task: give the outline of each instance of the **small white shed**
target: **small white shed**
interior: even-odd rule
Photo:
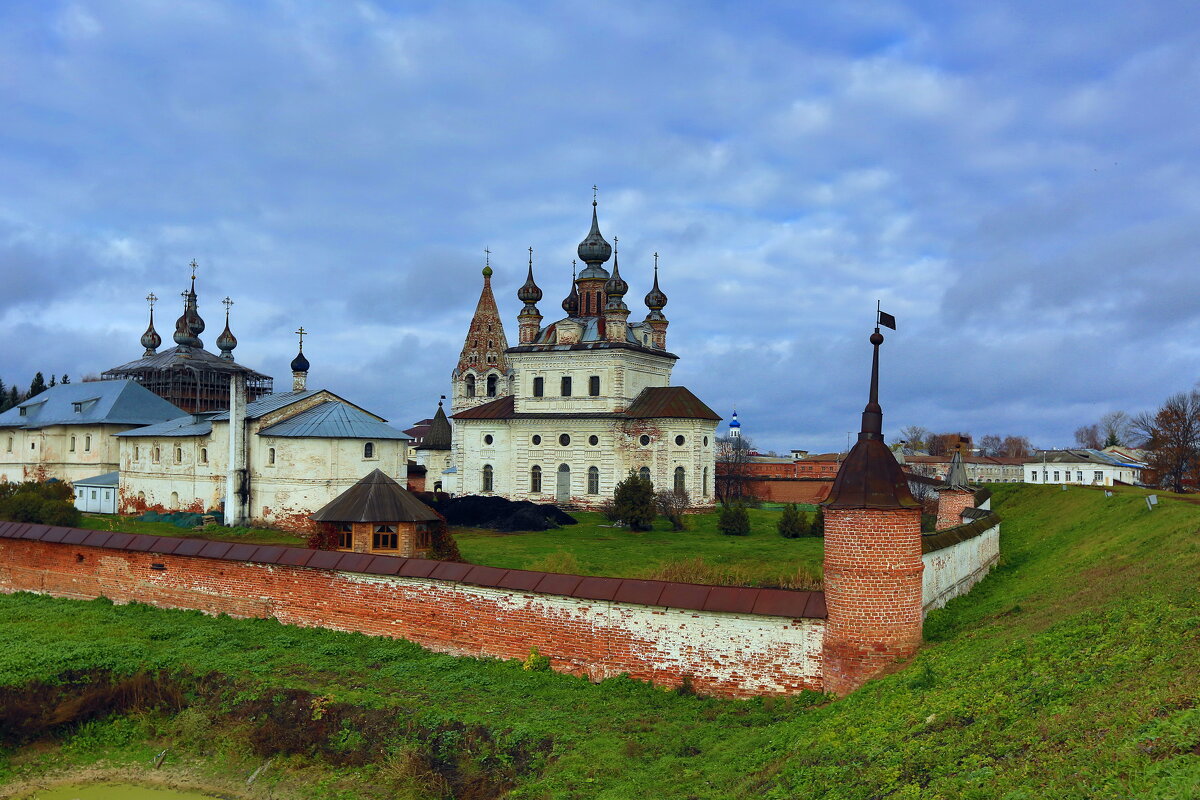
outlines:
[[[75,499],[74,504],[77,509],[83,512],[112,514],[116,514],[116,507],[118,484],[118,472],[114,471],[91,478],[74,482]]]

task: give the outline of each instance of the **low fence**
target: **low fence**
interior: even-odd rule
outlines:
[[[0,592],[30,591],[68,598],[106,598],[244,617],[277,618],[280,622],[409,639],[430,649],[458,655],[523,658],[536,646],[556,670],[600,679],[624,673],[665,686],[677,686],[687,679],[698,691],[728,697],[791,693],[822,688],[822,650],[826,612],[823,592],[708,586],[657,581],[575,576],[386,556],[93,531],[0,521]]]

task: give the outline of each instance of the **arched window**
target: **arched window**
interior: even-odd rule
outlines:
[[[170,506],[171,510],[177,510],[179,507],[179,496],[178,492],[172,492],[170,496]]]
[[[482,473],[482,492],[492,492],[494,484],[494,475],[492,466],[489,463],[488,465],[484,465]]]
[[[276,461],[276,452],[275,448],[269,448],[268,455],[268,465],[274,465]]]
[[[208,463],[208,457],[207,448],[201,448],[201,458],[200,456],[201,463]]]
[[[497,393],[498,376],[493,374],[488,376],[487,379],[486,391],[488,397],[495,397]]]
[[[375,447],[373,442],[365,442],[363,450],[363,459],[371,459],[375,457]]]
[[[175,463],[182,463],[182,448],[177,446],[175,449]]]
[[[468,374],[465,379],[465,389],[466,397],[471,398],[476,397],[476,385],[475,376]]]
[[[135,446],[134,453],[134,461],[140,460],[140,447]]]
[[[587,494],[599,494],[599,470],[595,465],[588,468],[587,485]]]
[[[69,452],[75,452],[76,448],[76,437],[71,435],[70,440]]]
[[[90,452],[91,446],[91,436],[86,434],[85,439],[84,448],[85,452]]]
[[[706,466],[703,470],[702,492],[705,497],[709,496],[708,475],[708,469]]]
[[[153,462],[158,463],[160,460],[160,447],[154,447],[152,453],[152,458]]]
[[[530,491],[534,493],[540,493],[542,490],[542,471],[540,467],[536,465],[531,468],[530,477]]]
[[[674,480],[673,487],[676,492],[681,492],[686,490],[686,474],[684,466],[677,466],[674,471]]]
[[[648,466],[642,466],[639,471],[639,476],[642,480],[649,481],[651,480],[651,474]]]

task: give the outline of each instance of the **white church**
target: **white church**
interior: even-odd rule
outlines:
[[[483,289],[452,379],[453,436],[450,452],[428,452],[430,487],[437,479],[444,490],[460,494],[487,494],[592,509],[612,497],[615,486],[632,470],[650,479],[657,489],[685,489],[697,508],[713,505],[716,427],[721,418],[685,387],[669,385],[677,355],[666,350],[666,296],[659,287],[656,253],[652,288],[644,298],[648,310],[644,320],[632,322],[624,299],[630,288],[621,275],[614,248],[601,235],[594,201],[591,229],[577,249],[585,268],[572,276],[570,292],[562,304],[565,316],[544,326],[538,304],[544,295],[534,280],[531,250],[527,280],[516,294],[524,306],[518,315],[518,344],[509,348],[490,282],[491,266],[483,268]],[[612,258],[612,272],[604,266]]]

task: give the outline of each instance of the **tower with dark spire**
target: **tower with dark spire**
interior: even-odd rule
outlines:
[[[508,344],[491,285],[493,270],[490,265],[490,250],[485,249],[485,265],[482,271],[483,285],[458,362],[452,374],[454,389],[452,408],[455,413],[510,394],[510,373],[506,354]]]
[[[227,296],[222,302],[225,306],[225,326],[223,331],[218,337],[216,343],[220,351],[220,357],[227,360],[233,361],[233,351],[237,345],[237,340],[232,333],[230,329],[230,309],[234,302]]]
[[[534,280],[532,263],[533,257],[533,250],[532,245],[529,249],[529,256],[527,278],[525,282],[517,292],[518,299],[525,304],[518,316],[519,338],[519,344],[529,344],[536,340],[543,318],[536,304],[542,299],[543,293]]]
[[[922,618],[922,556],[920,522],[921,506],[912,496],[905,476],[882,435],[882,409],[879,402],[879,349],[884,340],[877,324],[870,338],[873,350],[869,397],[863,412],[859,438],[841,466],[824,506],[825,512],[824,582],[828,618],[823,650],[825,689],[840,695],[850,692],[897,660],[911,656],[920,645]]]
[[[303,337],[309,333],[302,326],[295,332],[299,338],[299,348],[297,356],[293,359],[290,365],[293,377],[293,392],[302,392],[306,390],[307,379],[307,375],[310,368],[310,363],[303,352]]]
[[[575,317],[580,315],[580,297],[576,281],[577,281],[576,261],[572,261],[572,275],[570,291],[566,298],[562,301],[561,306],[569,317]]]
[[[162,341],[160,336],[154,328],[154,305],[158,298],[151,291],[146,298],[149,305],[149,323],[147,328],[141,337],[140,342],[145,349],[143,356],[146,357],[155,355]]]
[[[605,324],[605,340],[613,342],[625,342],[628,334],[628,318],[630,311],[623,299],[629,288],[627,282],[622,279],[619,270],[619,260],[616,246],[618,239],[614,237],[613,261],[614,265],[611,276],[605,283],[603,289],[606,300],[603,313]]]
[[[658,264],[659,257],[657,251],[653,255],[654,261],[654,272],[653,287],[645,297],[645,302],[649,310],[644,323],[652,330],[654,348],[666,349],[666,333],[669,323],[662,311],[669,299],[659,287]]]
[[[944,484],[937,487],[938,497],[936,530],[942,530],[963,524],[962,514],[965,510],[974,506],[974,490],[969,484],[961,450],[957,448],[953,454]]]
[[[597,187],[593,185],[593,214],[590,230],[577,249],[578,257],[587,265],[578,274],[574,282],[579,296],[579,308],[577,315],[581,317],[598,317],[602,315],[605,307],[605,296],[604,287],[610,276],[604,265],[612,255],[613,248],[604,238],[599,229],[597,205]]]

